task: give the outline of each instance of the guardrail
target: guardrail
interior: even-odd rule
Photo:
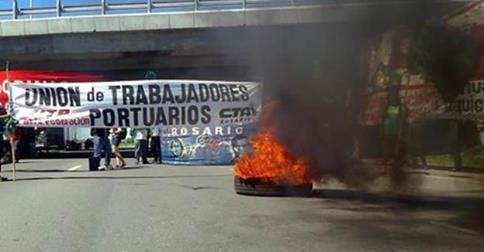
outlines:
[[[61,0],[56,0],[55,6],[41,7],[21,7],[16,0],[12,0],[12,7],[8,9],[0,9],[0,19],[12,19],[10,20],[29,18],[36,18],[90,15],[94,16],[99,15],[138,13],[171,12],[228,9],[253,9],[277,7],[290,7],[299,6],[318,5],[339,2],[334,0],[134,0],[127,2],[120,3],[107,0],[99,0],[99,3],[93,4],[64,5]],[[345,0],[341,2],[362,2],[357,0]]]

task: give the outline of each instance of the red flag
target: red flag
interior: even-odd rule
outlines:
[[[87,82],[102,81],[103,77],[100,75],[85,74],[76,72],[54,71],[46,71],[24,70],[17,71],[8,71],[8,77],[10,82],[18,81],[35,83],[48,82]],[[8,101],[8,90],[7,71],[0,71],[0,80],[2,80],[0,91],[0,106],[6,107]]]

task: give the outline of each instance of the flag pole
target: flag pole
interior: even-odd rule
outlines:
[[[11,153],[11,157],[13,166],[12,171],[12,178],[14,182],[16,179],[16,153],[14,137],[15,137],[15,133],[13,130],[12,135],[10,135]],[[9,87],[10,92],[9,97],[9,113],[11,112],[12,104],[12,100],[10,84],[9,71],[9,61],[7,61],[6,64],[6,75],[7,83]]]

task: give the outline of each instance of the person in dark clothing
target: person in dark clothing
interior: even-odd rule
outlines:
[[[4,142],[3,135],[6,129],[4,121],[9,115],[6,110],[2,107],[0,107],[0,138],[1,156],[3,157],[5,153],[4,152],[4,147],[7,143],[8,142]],[[0,164],[0,181],[7,181],[8,179],[4,177],[1,176],[1,161]]]
[[[15,130],[15,158],[16,158],[15,162],[17,163],[22,159],[30,156],[30,152],[29,145],[30,136],[28,135],[32,134],[31,129],[22,127],[16,127]]]
[[[93,143],[94,141],[94,157],[101,157],[102,152],[104,152],[105,156],[105,161],[103,165],[98,168],[100,170],[109,170],[113,168],[110,164],[111,154],[111,146],[110,141],[108,137],[109,133],[108,129],[100,128],[94,128],[91,130],[91,134],[94,138]]]
[[[151,140],[151,147],[150,149],[152,154],[154,158],[153,163],[160,164],[161,164],[161,141],[160,137],[161,133],[161,128],[159,127],[155,127],[152,129]]]

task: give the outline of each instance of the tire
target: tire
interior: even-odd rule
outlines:
[[[243,179],[235,175],[234,180],[234,188],[236,193],[243,195],[266,196],[307,196],[311,194],[312,190],[312,185],[311,183],[300,185],[283,185],[277,184],[273,182],[267,182],[257,178],[251,179]]]

